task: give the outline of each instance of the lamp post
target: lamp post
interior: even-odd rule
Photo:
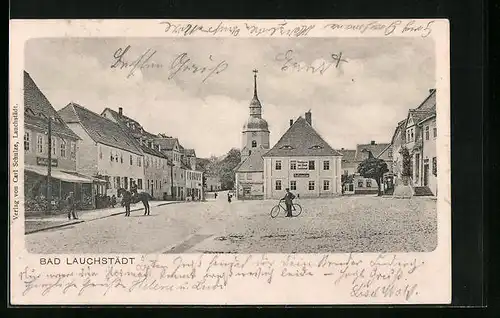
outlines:
[[[48,158],[47,179],[46,193],[47,201],[47,214],[50,214],[52,209],[52,194],[51,179],[52,151],[52,118],[50,115],[48,118],[48,129],[47,133],[48,137]]]

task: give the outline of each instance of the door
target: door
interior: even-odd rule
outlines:
[[[429,164],[425,164],[424,167],[424,184],[422,185],[427,186],[428,186],[429,169]]]

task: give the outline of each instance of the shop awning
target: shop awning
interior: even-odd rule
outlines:
[[[51,177],[63,181],[73,183],[90,183],[94,182],[91,179],[78,176],[63,172],[55,168],[52,168],[51,173]],[[25,165],[25,170],[33,172],[43,176],[47,176],[47,167],[39,166],[37,166]]]

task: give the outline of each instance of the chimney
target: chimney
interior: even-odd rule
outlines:
[[[123,115],[123,108],[121,107],[119,107],[118,111],[119,109],[118,113],[119,111],[119,115]]]
[[[293,124],[293,119],[290,119],[290,126],[294,125]]]
[[[371,143],[371,145],[375,145],[376,143],[376,142],[372,140]]]
[[[308,123],[312,126],[312,115],[310,109],[309,111],[305,113],[305,118]]]

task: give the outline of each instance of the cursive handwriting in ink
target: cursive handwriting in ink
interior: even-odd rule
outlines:
[[[212,76],[220,74],[228,68],[228,63],[224,60],[220,61],[216,65],[209,67],[194,63],[188,55],[187,53],[182,53],[177,56],[172,63],[170,67],[168,79],[170,80],[176,77],[180,73],[185,73],[200,74],[204,75],[202,81],[202,83],[206,82]],[[211,54],[209,57],[210,62],[214,62],[213,56]]]
[[[161,68],[164,66],[162,64],[151,61],[151,59],[158,51],[149,48],[141,55],[134,60],[131,61],[126,59],[131,46],[129,45],[124,48],[120,48],[115,51],[113,55],[114,61],[110,68],[127,69],[131,70],[127,73],[127,78],[133,77],[137,69],[143,70],[149,68]]]
[[[275,60],[279,62],[284,62],[281,66],[281,71],[309,72],[313,74],[318,74],[322,75],[331,68],[332,65],[335,65],[335,69],[339,67],[341,63],[348,63],[348,61],[343,58],[343,53],[333,54],[330,55],[330,60],[324,60],[317,65],[310,64],[303,62],[297,62],[294,55],[294,51],[290,49],[284,53],[280,53],[275,56]]]

